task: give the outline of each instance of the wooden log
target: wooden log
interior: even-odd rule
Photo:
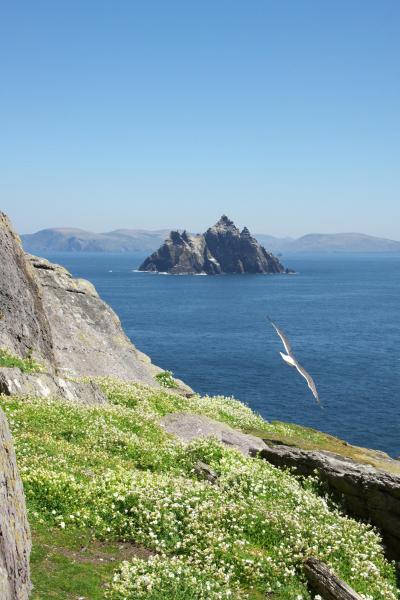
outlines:
[[[348,585],[344,581],[337,577],[329,567],[321,561],[313,557],[309,557],[304,564],[304,570],[310,586],[313,591],[321,595],[324,600],[362,600],[361,596],[358,594]]]

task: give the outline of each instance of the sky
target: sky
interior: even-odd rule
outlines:
[[[119,228],[183,228],[202,232],[225,212],[241,227],[247,225],[252,232],[292,237],[307,233],[357,231],[400,240],[400,2],[396,0],[309,0],[159,0],[92,0],[27,1],[0,2],[0,209],[8,214],[21,234],[49,227],[69,226],[104,232]]]

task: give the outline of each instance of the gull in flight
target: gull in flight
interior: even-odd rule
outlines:
[[[299,373],[304,377],[307,382],[308,386],[317,402],[319,404],[320,402],[316,386],[313,379],[309,373],[301,366],[295,357],[292,350],[290,343],[285,335],[269,317],[268,318],[269,320],[282,342],[287,353],[287,354],[280,352],[282,359],[289,365],[296,368]]]

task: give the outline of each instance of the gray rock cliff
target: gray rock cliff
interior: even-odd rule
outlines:
[[[35,357],[46,363],[50,364],[54,363],[53,343],[49,323],[43,308],[42,300],[33,270],[26,260],[20,244],[20,240],[13,230],[7,216],[0,211],[0,347],[6,348],[18,356],[25,357],[32,351]]]
[[[104,398],[99,389],[94,392],[93,384],[66,382],[67,377],[79,377],[112,376],[122,379],[158,386],[153,376],[163,370],[152,364],[150,358],[135,348],[124,332],[117,316],[109,306],[101,300],[92,284],[82,279],[74,279],[66,269],[49,261],[26,254],[22,251],[19,239],[6,216],[0,212],[0,347],[21,358],[25,358],[32,353],[37,362],[42,364],[46,373],[14,373],[12,378],[1,368],[0,374],[2,393],[29,393],[39,396],[46,396],[49,389],[52,394],[76,401],[93,403],[95,397],[100,402]],[[178,381],[179,387],[177,391],[192,393],[189,387]]]
[[[136,349],[124,332],[118,317],[110,307],[100,299],[94,286],[86,280],[74,279],[67,270],[44,259],[27,255],[27,261],[31,267],[41,295],[43,308],[49,323],[57,371],[62,374],[75,377],[84,376],[113,376],[121,379],[138,381],[154,386],[154,374],[160,370],[151,363],[149,358]]]
[[[171,231],[170,236],[161,247],[143,262],[139,269],[143,271],[164,272],[172,274],[204,274],[213,275],[217,274],[252,273],[283,273],[285,269],[277,258],[265,250],[245,227],[241,232],[225,214],[217,223],[203,234],[192,235],[185,232]]]
[[[31,587],[29,569],[29,561],[31,546],[31,540],[27,517],[23,487],[17,469],[13,442],[4,413],[0,409],[0,596],[1,600],[27,600]]]

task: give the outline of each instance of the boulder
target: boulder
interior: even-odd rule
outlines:
[[[184,442],[190,442],[196,439],[205,438],[214,438],[223,443],[238,450],[244,454],[254,456],[260,451],[267,447],[263,440],[252,435],[243,433],[230,427],[229,425],[216,421],[205,416],[181,412],[179,413],[171,413],[165,416],[161,420],[161,424],[167,432],[176,436]]]
[[[4,413],[0,409],[0,596],[1,600],[27,600],[31,588],[29,566],[29,561],[31,546],[31,539],[26,510],[24,494],[22,484],[17,468],[13,442]]]
[[[246,227],[241,232],[229,218],[223,215],[217,223],[203,234],[191,235],[186,232],[172,231],[163,245],[143,262],[139,269],[143,271],[163,272],[173,274],[206,274],[211,275],[229,273],[281,273],[285,270],[278,258],[267,252],[251,234]]]

